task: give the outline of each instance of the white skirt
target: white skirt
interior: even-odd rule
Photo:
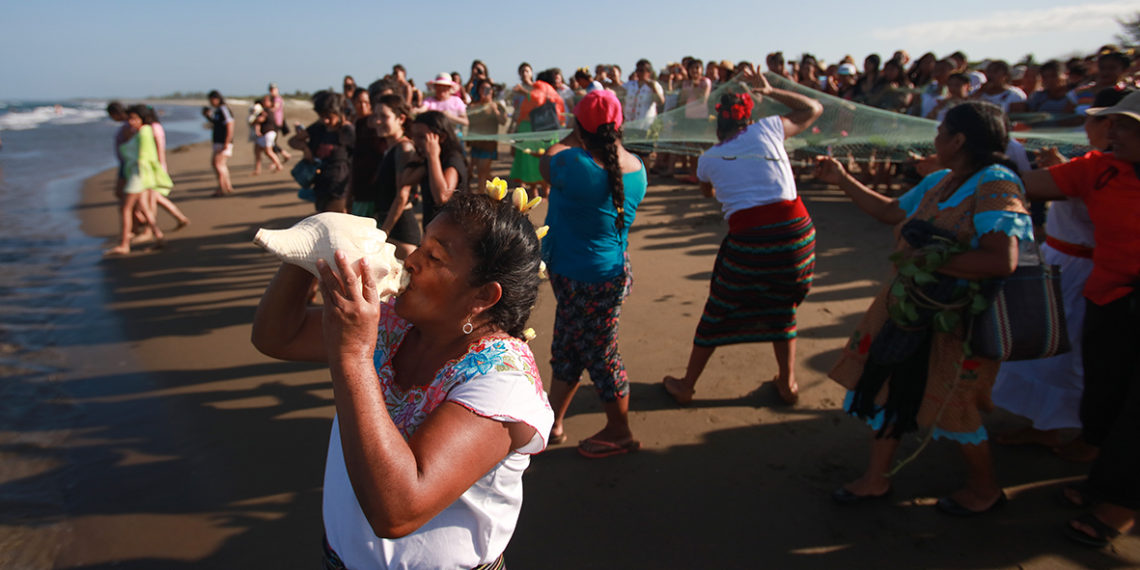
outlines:
[[[1093,260],[1068,255],[1043,244],[1041,248],[1044,262],[1061,267],[1061,284],[1067,328],[1072,346],[1071,352],[1044,359],[1002,363],[992,393],[993,404],[1031,420],[1035,428],[1042,430],[1080,428],[1079,408],[1083,390],[1083,364],[1081,356],[1081,338],[1085,313],[1084,286],[1093,268]]]

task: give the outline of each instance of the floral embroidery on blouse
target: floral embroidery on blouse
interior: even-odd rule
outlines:
[[[391,419],[405,439],[411,436],[433,410],[445,401],[454,388],[480,376],[495,372],[521,372],[539,394],[543,392],[537,366],[532,353],[522,340],[511,337],[485,337],[472,344],[466,354],[445,364],[429,385],[413,387],[405,391],[394,385],[394,370],[391,360],[412,325],[397,315],[391,302],[381,306],[378,340],[373,360]]]

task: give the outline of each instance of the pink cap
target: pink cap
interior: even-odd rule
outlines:
[[[604,89],[596,89],[585,96],[574,108],[574,116],[583,129],[591,133],[595,133],[600,125],[614,123],[615,129],[623,124],[622,107],[614,92]]]

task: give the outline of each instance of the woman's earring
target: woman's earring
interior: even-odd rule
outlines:
[[[469,319],[462,327],[462,332],[466,335],[470,335],[474,328],[470,320]]]

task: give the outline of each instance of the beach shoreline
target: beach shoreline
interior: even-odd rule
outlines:
[[[726,228],[718,207],[690,185],[652,184],[629,235],[635,285],[623,311],[620,342],[632,388],[631,421],[643,452],[597,462],[580,458],[571,443],[554,447],[532,459],[519,527],[507,551],[508,564],[517,568],[626,567],[755,567],[758,561],[777,567],[1121,567],[1140,564],[1140,537],[1117,540],[1117,554],[1086,551],[1060,540],[1062,522],[1070,516],[1051,501],[1057,482],[1076,477],[1085,470],[1033,448],[996,448],[997,477],[1014,499],[1004,511],[970,522],[946,518],[930,506],[934,498],[955,488],[959,475],[953,447],[935,444],[898,476],[895,498],[880,505],[846,509],[831,506],[829,491],[860,473],[869,433],[840,410],[844,391],[824,376],[886,274],[891,230],[864,217],[837,191],[804,183],[800,190],[818,228],[816,283],[798,314],[800,405],[783,407],[768,380],[776,369],[769,345],[724,346],[712,359],[692,407],[679,409],[658,386],[662,375],[681,372],[706,295],[713,258]],[[258,354],[248,342],[253,309],[278,264],[250,242],[257,227],[286,227],[312,212],[311,204],[299,201],[287,172],[250,177],[252,155],[241,120],[231,161],[236,194],[214,199],[209,141],[169,151],[175,201],[193,221],[187,229],[170,235],[167,249],[102,261],[108,308],[122,325],[122,340],[67,348],[76,366],[65,385],[84,417],[66,443],[72,478],[64,518],[70,538],[53,565],[58,568],[320,567],[321,481],[333,405],[326,369],[275,361]],[[83,231],[98,238],[116,236],[113,169],[86,179],[77,209]],[[602,426],[601,406],[588,386],[575,398],[565,425],[570,443],[586,437]],[[539,333],[532,346],[547,384],[554,301],[545,282],[530,325]],[[510,154],[503,152],[495,173],[504,176]],[[531,219],[540,226],[546,210],[541,205]],[[1013,422],[997,414],[990,423]]]

